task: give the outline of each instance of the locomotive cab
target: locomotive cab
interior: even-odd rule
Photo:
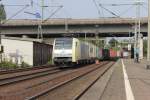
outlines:
[[[58,65],[71,64],[72,60],[72,45],[73,39],[71,38],[57,38],[56,40],[55,38],[54,45],[53,56],[53,60],[54,64]]]

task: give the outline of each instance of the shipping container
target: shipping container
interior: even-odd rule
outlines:
[[[109,49],[102,49],[102,60],[109,60],[110,58],[110,56]]]
[[[89,52],[89,47],[88,43],[84,42],[81,42],[80,47],[81,52],[80,50],[81,54],[81,58],[80,56],[81,61],[83,59],[84,60],[85,59],[89,59],[90,58],[89,55],[90,57]]]
[[[95,51],[94,45],[90,45],[90,42],[89,44],[89,50],[85,50],[88,51],[89,51],[89,57],[91,58],[95,57],[95,54],[94,49]]]
[[[117,57],[117,52],[115,51],[116,50],[110,49],[109,53],[110,51],[110,58],[113,58]]]
[[[102,59],[103,55],[102,57],[102,50],[104,49],[100,48],[98,50],[98,58],[101,59]]]
[[[117,51],[117,57],[121,57],[121,51]]]

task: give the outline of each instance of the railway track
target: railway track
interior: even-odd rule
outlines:
[[[25,70],[24,72],[22,69],[21,73],[19,70],[19,72],[15,72],[11,73],[13,72],[2,74],[0,76],[0,80],[9,79],[18,77],[27,75],[34,74],[42,72],[51,70],[55,70],[59,68],[55,67],[48,67],[46,68],[42,68],[38,69],[34,70],[36,69],[31,70],[31,69],[27,71]]]
[[[89,83],[89,87],[88,85],[84,90],[85,91],[82,91],[72,99],[75,100],[80,100],[80,98],[93,86],[105,73],[115,64],[113,63],[111,64],[105,68],[103,72],[101,72],[101,73],[90,85]]]
[[[2,89],[1,88],[6,87],[16,86],[16,88],[19,86],[17,85],[17,87],[16,84],[20,84],[20,83],[23,84],[26,82],[38,79],[42,78],[41,79],[47,76],[48,78],[50,75],[50,79],[55,76],[57,77],[60,73],[60,76],[64,74],[66,74],[66,72],[64,72],[70,70],[70,68],[68,69],[64,68],[66,69],[61,69],[57,67],[53,67],[51,68],[46,68],[39,71],[40,70],[35,70],[37,71],[33,73],[31,70],[29,74],[25,74],[22,70],[21,73],[20,71],[16,73],[14,71],[12,74],[17,74],[17,76],[13,76],[9,77],[6,75],[11,75],[11,73],[10,74],[8,73],[2,74],[7,76],[5,77],[1,77],[3,75],[0,75],[1,78],[0,78],[0,90],[4,90]],[[13,97],[10,97],[7,99],[7,96],[5,96],[9,94],[5,93],[7,94],[3,93],[5,91],[0,91],[0,100],[4,98],[7,100],[9,100],[14,97],[14,99],[12,99],[13,100],[17,100],[19,99],[15,99],[16,98],[14,94]],[[49,80],[47,81],[40,81],[40,83],[35,84],[37,85],[32,85],[32,84],[31,82],[31,86],[29,86],[23,89],[27,89],[27,90],[37,86],[45,83],[49,81]],[[7,91],[9,91],[9,89],[4,89]],[[21,91],[17,93],[22,93],[22,91]],[[19,72],[21,75],[18,75]],[[11,93],[13,93],[12,91]],[[72,73],[72,70],[71,71]]]
[[[56,67],[53,65],[45,65],[41,66],[34,67],[26,68],[21,68],[17,69],[5,70],[0,70],[0,75],[13,73],[22,72],[33,70],[36,70],[43,69],[51,67]]]
[[[23,100],[21,99],[32,100],[39,99],[43,100],[43,97],[48,94],[51,93],[56,90],[62,87],[74,82],[75,81],[80,79],[93,72],[102,68],[108,69],[103,66],[109,65],[109,62],[102,62],[101,64],[97,65],[90,65],[83,67],[75,69],[67,70],[61,70],[60,72],[60,68],[58,72],[58,70],[49,71],[51,72],[45,71],[44,75],[43,73],[38,74],[38,73],[33,75],[31,74],[27,76],[23,75],[20,78],[18,75],[18,78],[10,79],[2,81],[0,79],[0,88],[1,90],[3,89],[7,91],[3,92],[5,91],[0,91],[0,99],[11,100]],[[80,97],[82,93],[83,95],[86,89],[79,94],[74,97],[76,97],[75,99]],[[19,85],[20,83],[22,86],[22,87]],[[10,89],[11,87],[15,89]],[[104,71],[103,73],[105,73]],[[52,100],[54,100],[53,98]],[[100,76],[99,77],[100,79]],[[24,81],[25,80],[27,81]],[[26,84],[28,85],[25,85]],[[89,86],[90,88],[90,85]]]
[[[18,72],[20,73],[14,73],[16,74],[12,75],[8,73],[7,74],[7,75],[0,76],[0,86],[8,85],[11,84],[16,83],[22,81],[29,80],[34,78],[43,77],[47,75],[54,74],[63,71],[58,68],[47,68],[43,70],[39,70],[32,72],[34,70],[30,70],[30,72],[26,73],[22,73]],[[22,70],[21,72],[23,72]]]
[[[37,100],[35,99],[41,100],[45,99],[45,94],[46,96],[50,94],[49,93],[53,92],[54,90],[60,88],[58,87],[62,87],[70,83],[71,82],[72,82],[81,78],[89,74],[90,73],[91,73],[97,70],[103,66],[107,65],[109,63],[107,62],[104,63],[100,65],[98,65],[94,68],[90,68],[86,70],[85,69],[79,72],[72,73],[69,75],[74,77],[69,78],[66,80],[64,80],[53,86],[48,89],[41,92],[31,97],[27,98],[27,100]],[[80,97],[81,96],[85,93],[88,89],[89,88],[102,76],[106,71],[107,73],[107,70],[114,64],[112,63],[111,65],[106,68],[105,69],[101,74],[96,80],[93,81],[95,82],[93,82],[83,91],[79,94],[75,96],[76,97],[72,100],[78,100]],[[62,76],[60,77],[64,77],[66,76]]]

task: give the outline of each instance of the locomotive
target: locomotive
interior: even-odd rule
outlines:
[[[70,65],[83,64],[87,64],[92,63],[96,60],[95,59],[99,58],[99,50],[97,46],[91,43],[84,41],[82,41],[76,38],[56,38],[54,41],[53,49],[52,60],[53,58],[53,63],[56,65]]]

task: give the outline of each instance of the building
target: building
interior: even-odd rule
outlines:
[[[4,48],[4,53],[3,51],[2,57],[4,61],[11,61],[15,63],[20,65],[23,62],[31,66],[35,66],[47,64],[48,60],[49,62],[52,56],[52,45],[47,44],[43,43],[41,43],[41,41],[35,39],[23,38],[6,37],[3,37],[2,40],[2,44]]]

